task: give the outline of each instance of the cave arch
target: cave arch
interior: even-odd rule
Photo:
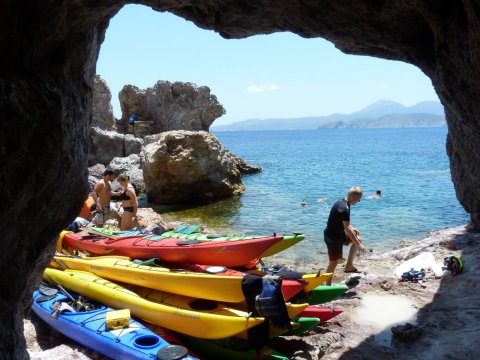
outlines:
[[[38,275],[48,262],[53,250],[56,234],[78,213],[87,194],[87,132],[91,119],[92,85],[97,57],[110,20],[129,0],[47,2],[2,0],[0,16],[0,109],[4,120],[0,124],[0,156],[3,167],[0,177],[3,193],[0,230],[0,284],[1,288],[0,343],[3,358],[27,359],[22,323],[24,301],[29,302],[32,284],[38,281]],[[480,105],[479,21],[480,4],[474,1],[420,0],[405,2],[395,0],[341,1],[288,1],[262,2],[246,0],[207,0],[200,2],[193,0],[135,0],[157,11],[168,11],[192,21],[199,27],[216,31],[225,38],[241,38],[256,34],[290,31],[307,38],[322,37],[334,43],[336,47],[349,54],[367,55],[408,62],[417,66],[431,79],[445,110],[448,127],[447,152],[450,159],[452,178],[459,201],[471,215],[472,229],[480,229],[480,127],[477,116]]]

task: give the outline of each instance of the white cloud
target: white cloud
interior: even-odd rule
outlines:
[[[252,84],[253,85],[249,85],[246,90],[249,92],[260,93],[262,93],[268,91],[276,91],[279,89],[278,85],[274,84],[267,85],[261,84],[260,85]]]

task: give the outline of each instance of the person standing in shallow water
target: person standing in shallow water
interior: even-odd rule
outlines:
[[[360,201],[363,193],[361,187],[351,187],[348,192],[346,198],[338,201],[332,206],[324,233],[324,240],[328,249],[329,263],[326,272],[333,273],[337,266],[338,262],[343,256],[343,246],[350,246],[348,258],[345,267],[344,272],[349,273],[358,272],[353,263],[355,256],[359,250],[362,253],[366,251],[360,236],[360,232],[350,224],[350,206],[358,204]],[[331,286],[331,279],[325,283]]]

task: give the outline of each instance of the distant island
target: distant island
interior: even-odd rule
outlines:
[[[396,102],[385,100],[380,100],[356,112],[349,114],[341,114],[337,113],[326,116],[290,118],[252,119],[219,126],[212,125],[210,131],[256,131],[279,130],[304,130],[349,128],[400,128],[423,127],[439,127],[446,126],[444,111],[443,106],[438,102],[431,101],[421,102],[408,107]]]

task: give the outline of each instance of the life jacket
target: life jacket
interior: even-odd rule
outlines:
[[[85,219],[88,219],[90,215],[92,210],[91,211],[92,206],[94,203],[93,197],[91,196],[89,196],[85,201],[82,208],[80,213],[79,216]]]
[[[451,271],[453,277],[454,276],[463,272],[463,262],[460,257],[454,256],[444,257],[444,264],[447,270]]]
[[[262,277],[262,284],[263,284],[261,293],[255,297],[255,308],[259,315],[270,320],[273,326],[278,328],[291,330],[291,324],[288,316],[288,312],[281,289],[282,280],[280,277],[267,275]]]
[[[250,274],[246,274],[242,279],[242,289],[246,302],[248,310],[253,316],[260,317],[265,317],[266,321],[247,330],[249,345],[258,352],[264,347],[268,340],[269,330],[270,325],[288,329],[291,329],[291,326],[287,308],[281,290],[281,278],[269,276],[261,276]]]

